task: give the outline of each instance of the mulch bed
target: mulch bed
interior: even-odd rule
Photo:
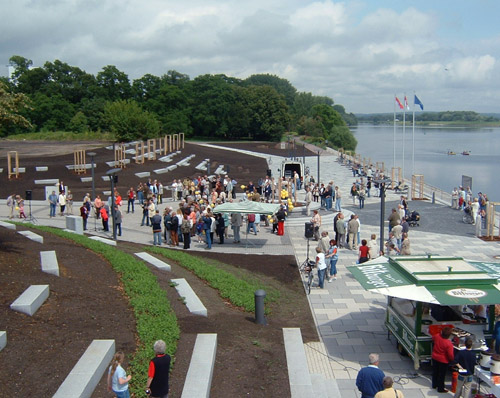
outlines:
[[[52,396],[93,339],[115,339],[117,348],[130,355],[135,349],[135,325],[132,313],[122,292],[116,275],[108,263],[88,250],[53,235],[37,232],[45,237],[43,246],[0,227],[0,280],[1,286],[0,330],[7,330],[8,345],[0,354],[0,386],[0,397],[23,396]],[[290,396],[282,327],[300,327],[305,341],[317,341],[318,337],[293,256],[264,256],[211,253],[193,254],[198,255],[251,271],[263,282],[279,283],[282,299],[272,307],[265,326],[255,324],[253,314],[242,311],[221,298],[218,293],[185,269],[167,260],[172,266],[172,272],[166,273],[151,267],[178,317],[181,334],[171,379],[171,398],[180,397],[197,333],[218,333],[218,345],[211,394],[217,397],[249,396],[253,397]],[[9,306],[30,284],[50,284],[50,297],[33,317],[10,310]],[[186,278],[208,309],[208,318],[190,314],[175,290],[169,283],[171,278]],[[56,250],[62,276],[58,277],[41,272],[39,262],[39,250]],[[104,376],[92,397],[110,397]],[[120,242],[119,248],[130,253],[142,250],[140,245]]]

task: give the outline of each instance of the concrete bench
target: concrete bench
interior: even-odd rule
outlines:
[[[83,220],[81,216],[71,215],[67,216],[66,217],[66,228],[78,234],[83,235]]]
[[[7,343],[7,335],[6,331],[0,331],[0,351],[2,351],[5,347]]]
[[[168,155],[158,158],[158,160],[162,162],[167,163],[171,162],[172,160],[173,155],[171,154],[169,155]]]
[[[200,170],[207,170],[207,164],[209,161],[210,160],[206,159],[205,160],[198,164],[195,168],[195,169]]]
[[[41,251],[40,254],[40,258],[42,271],[51,274],[58,276],[59,276],[59,268],[57,259],[55,251]]]
[[[120,162],[116,161],[108,161],[110,162],[105,162],[108,166],[113,168],[118,166]],[[130,159],[125,159],[121,162],[125,164],[130,164]]]
[[[92,182],[92,177],[82,177],[80,178],[81,182]]]
[[[182,393],[181,398],[208,398],[210,395],[210,391],[216,354],[217,340],[217,334],[198,334],[196,340],[188,371],[186,377]]]
[[[191,313],[207,317],[208,315],[206,308],[193,290],[187,281],[184,278],[174,279],[170,280],[177,285],[175,287],[180,296],[184,298],[187,307]]]
[[[36,312],[49,296],[49,285],[32,285],[22,293],[10,306],[11,309],[19,312],[24,313],[30,316],[34,315]]]
[[[161,169],[156,169],[152,171],[156,174],[164,174],[170,171],[169,170],[168,168],[163,168]]]
[[[66,165],[66,168],[69,170],[74,170],[78,168],[90,169],[92,168],[92,164],[86,164],[79,166],[78,167],[73,164],[74,165]],[[94,169],[97,168],[97,164],[95,162],[94,165]]]
[[[295,398],[305,398],[314,396],[311,377],[307,367],[307,361],[302,338],[300,328],[283,328],[283,335],[286,355],[291,396]]]
[[[226,174],[226,172],[224,170],[224,165],[219,165],[217,169],[216,169],[214,173],[218,175],[222,174]]]
[[[39,180],[34,180],[35,185],[50,185],[54,186],[59,184],[59,180],[57,179],[43,179]]]
[[[174,165],[168,166],[166,169],[169,171],[175,170],[178,166],[175,164]]]
[[[18,233],[28,238],[29,239],[39,243],[42,243],[43,245],[43,237],[30,231],[18,231]]]
[[[13,230],[16,230],[16,226],[17,225],[6,222],[0,221],[0,227],[2,227]]]
[[[48,171],[48,167],[46,166],[36,166],[35,169],[37,172],[43,172]]]
[[[18,173],[24,173],[26,172],[26,168],[24,167],[20,167],[17,169]],[[13,168],[12,171],[14,173],[16,172],[16,168]]]
[[[172,267],[168,264],[145,252],[140,252],[138,253],[134,253],[136,256],[156,267],[162,270],[170,272]]]
[[[112,246],[116,246],[116,241],[100,237],[101,236],[91,236],[90,239],[98,241],[102,243],[104,243]]]
[[[93,340],[89,346],[60,386],[52,398],[90,398],[102,377],[113,357],[115,352],[115,340]]]
[[[136,176],[140,178],[143,178],[150,177],[151,173],[149,172],[139,172],[134,174],[136,175]]]

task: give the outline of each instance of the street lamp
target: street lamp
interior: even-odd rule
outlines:
[[[320,152],[318,149],[317,156],[317,182],[319,185],[320,181]]]
[[[384,232],[385,210],[385,193],[387,185],[388,184],[392,182],[392,180],[388,178],[382,178],[384,179],[379,179],[373,180],[373,182],[379,185],[381,202],[380,225],[380,251],[384,251]]]
[[[113,239],[116,240],[116,235],[115,212],[115,204],[114,189],[114,185],[118,180],[116,173],[117,174],[122,169],[118,168],[114,168],[106,172],[106,174],[110,177],[111,185],[111,210],[113,230]]]
[[[89,152],[88,154],[91,158],[91,164],[92,182],[92,200],[95,200],[95,179],[94,162],[94,158],[96,155],[96,153],[94,152]]]

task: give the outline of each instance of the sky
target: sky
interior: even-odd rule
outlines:
[[[3,18],[0,27],[0,75],[7,75],[9,58],[16,54],[32,60],[35,67],[57,59],[96,75],[105,65],[114,65],[132,80],[149,73],[158,76],[173,70],[189,75],[191,79],[204,74],[222,74],[243,79],[253,74],[268,73],[287,79],[297,90],[330,97],[353,113],[393,112],[396,94],[402,101],[405,93],[412,108],[414,92],[428,111],[469,110],[480,112],[499,112],[500,74],[500,1],[496,0],[397,0],[312,1],[302,0],[0,0],[0,14]]]

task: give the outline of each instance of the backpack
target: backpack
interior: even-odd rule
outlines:
[[[184,219],[181,225],[181,232],[184,233],[189,233],[191,229],[191,227],[190,223],[188,219]]]
[[[255,222],[255,214],[249,214],[248,217],[248,221],[251,222]]]

